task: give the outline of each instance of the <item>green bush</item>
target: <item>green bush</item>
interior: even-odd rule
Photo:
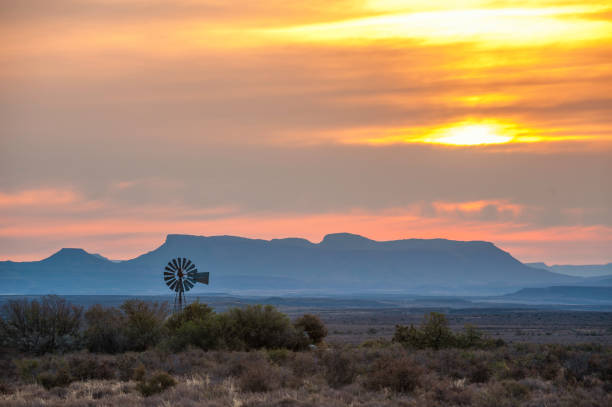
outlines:
[[[85,314],[85,318],[87,327],[83,334],[85,344],[88,350],[92,352],[117,353],[123,352],[128,346],[124,332],[126,323],[125,316],[121,311],[113,307],[106,308],[96,304],[89,308]]]
[[[300,338],[287,316],[272,306],[251,305],[244,308],[233,308],[224,313],[219,315],[219,326],[224,346],[233,350],[249,350],[265,348],[271,349],[280,348],[296,348],[300,343]]]
[[[494,340],[486,337],[472,325],[466,325],[464,331],[456,334],[450,329],[446,317],[440,313],[432,312],[424,316],[424,320],[421,326],[417,328],[413,325],[408,326],[396,325],[393,341],[417,349],[432,349],[437,350],[447,348],[473,348],[484,349],[496,347],[505,345],[502,339]]]
[[[64,351],[78,347],[79,333],[83,308],[71,304],[64,299],[54,295],[43,296],[40,300],[12,300],[3,306],[3,313],[6,317],[1,326],[3,332],[2,336],[7,345],[22,351],[40,354],[47,352]]]
[[[154,373],[150,378],[145,378],[138,383],[136,387],[139,392],[145,397],[148,397],[155,394],[160,393],[171,387],[175,386],[177,383],[173,377],[167,373],[162,371]]]
[[[125,316],[123,331],[127,345],[127,350],[142,351],[158,344],[163,336],[163,323],[169,312],[167,303],[152,303],[139,300],[127,300],[119,307]]]
[[[305,332],[313,344],[317,344],[321,342],[327,335],[328,331],[324,323],[317,316],[310,314],[306,314],[294,321],[294,326],[298,332]]]
[[[212,309],[206,305],[195,302],[185,307],[180,313],[178,313],[172,316],[167,320],[165,325],[168,332],[168,339],[166,343],[171,351],[179,351],[189,346],[194,346],[206,350],[216,349],[220,347],[221,339],[220,325],[216,315]]]

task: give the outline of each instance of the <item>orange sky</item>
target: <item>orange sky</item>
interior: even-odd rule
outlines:
[[[442,237],[465,240],[490,240],[522,260],[555,263],[598,263],[612,261],[612,7],[605,1],[407,1],[389,0],[293,2],[266,0],[251,3],[209,0],[22,0],[0,5],[0,259],[34,260],[67,246],[80,247],[114,258],[129,258],[160,245],[166,233],[229,234],[266,238],[301,236],[318,242],[326,233],[347,231],[378,239]]]

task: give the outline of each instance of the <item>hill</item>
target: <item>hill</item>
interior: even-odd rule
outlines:
[[[327,235],[319,244],[296,238],[266,240],[227,236],[212,236],[168,235],[165,242],[158,248],[131,260],[114,262],[97,255],[90,254],[81,249],[63,249],[43,261],[22,263],[0,262],[0,283],[3,294],[47,293],[166,293],[161,276],[163,267],[172,257],[188,257],[203,271],[211,271],[211,287],[195,286],[202,292],[225,290],[298,290],[315,292],[356,292],[376,290],[432,294],[459,293],[504,293],[517,288],[570,284],[581,279],[526,266],[490,242],[476,241],[465,242],[440,239],[410,239],[390,241],[376,241],[357,235],[340,233]]]

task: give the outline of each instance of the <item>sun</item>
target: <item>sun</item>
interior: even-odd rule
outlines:
[[[513,141],[514,136],[506,133],[507,129],[502,126],[494,124],[478,124],[462,123],[454,126],[438,129],[429,135],[422,138],[420,142],[464,146],[494,144],[503,144]]]

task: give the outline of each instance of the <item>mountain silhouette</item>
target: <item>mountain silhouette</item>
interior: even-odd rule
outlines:
[[[417,293],[507,293],[520,288],[556,285],[572,285],[582,279],[526,266],[490,242],[478,241],[457,241],[442,239],[411,239],[388,241],[375,241],[362,236],[345,233],[328,234],[319,244],[298,238],[264,240],[230,236],[200,236],[169,234],[162,245],[154,250],[130,260],[115,262],[79,249],[63,249],[46,259],[36,262],[0,262],[0,285],[4,294],[48,293],[169,293],[161,278],[164,265],[172,258],[183,257],[191,259],[201,271],[208,271],[212,274],[210,287],[196,285],[196,291],[202,292],[236,290],[307,290],[321,292],[357,292],[373,290],[388,290]]]

